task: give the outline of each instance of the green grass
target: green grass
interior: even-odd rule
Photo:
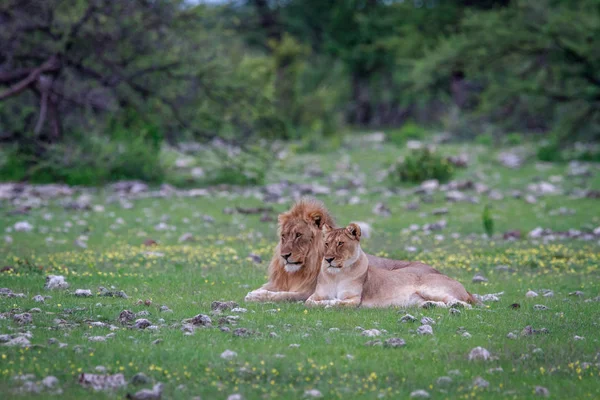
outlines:
[[[425,388],[433,398],[532,398],[536,385],[548,388],[552,398],[599,398],[599,303],[584,301],[599,295],[598,285],[600,256],[598,242],[566,241],[545,245],[524,240],[513,243],[483,239],[482,211],[485,204],[446,203],[440,193],[416,211],[407,211],[404,206],[418,197],[410,194],[382,198],[378,190],[391,184],[376,181],[375,175],[407,151],[388,144],[378,150],[368,150],[348,139],[341,149],[328,153],[296,155],[277,164],[266,180],[294,179],[299,182],[312,181],[300,173],[305,167],[319,165],[325,172],[322,184],[335,172],[335,187],[343,187],[349,178],[363,178],[367,189],[360,204],[349,206],[333,195],[323,199],[341,225],[357,219],[373,224],[374,236],[364,241],[364,250],[394,258],[423,260],[462,282],[473,294],[504,292],[500,301],[453,316],[443,309],[407,311],[418,318],[428,316],[436,320],[433,336],[419,336],[414,332],[420,323],[398,323],[405,310],[307,309],[301,304],[244,304],[244,294],[265,282],[267,264],[277,239],[275,223],[261,223],[258,215],[223,215],[223,207],[261,205],[257,199],[234,196],[137,200],[133,209],[125,210],[116,203],[104,203],[110,193],[100,190],[94,197],[94,204],[106,204],[105,212],[65,211],[56,200],[26,216],[4,215],[0,221],[1,231],[25,219],[35,226],[34,232],[12,232],[13,244],[0,243],[0,266],[15,266],[15,274],[0,273],[0,285],[26,294],[26,298],[0,298],[0,312],[41,308],[42,312],[33,314],[34,327],[20,328],[9,318],[0,320],[0,334],[30,329],[33,347],[26,349],[0,347],[0,392],[8,394],[19,385],[11,379],[16,374],[55,375],[60,381],[64,399],[90,398],[90,391],[77,385],[77,375],[102,365],[111,373],[122,372],[128,380],[139,371],[165,384],[165,399],[188,399],[194,396],[222,399],[239,392],[247,399],[302,398],[305,390],[319,389],[326,398],[407,398],[412,391]],[[533,205],[507,195],[510,189],[524,190],[536,177],[547,181],[551,175],[567,175],[567,164],[536,164],[532,160],[519,170],[509,170],[495,162],[495,153],[483,146],[445,145],[438,150],[446,154],[468,153],[472,159],[469,168],[457,171],[456,179],[474,179],[504,192],[505,200],[491,202],[496,233],[520,228],[525,234],[539,225],[557,230],[592,229],[600,225],[600,208],[597,200],[548,195]],[[212,317],[214,327],[198,329],[193,336],[184,336],[180,328],[171,326],[197,314],[208,314],[213,300],[232,300],[248,310],[234,328],[244,327],[257,333],[244,339],[217,329],[219,316]],[[90,327],[91,320],[117,324],[117,316],[123,310],[150,311],[150,321],[166,320],[158,331],[120,329],[105,343],[90,342],[86,337],[111,333],[107,328]],[[64,274],[73,290],[115,286],[129,295],[129,299],[98,297],[80,299],[64,291],[47,292],[43,288],[46,273]],[[387,330],[379,339],[401,337],[408,343],[402,348],[367,347],[357,328]],[[401,232],[412,224],[422,225],[442,219],[448,222],[442,242],[431,236]],[[560,185],[566,192],[578,187],[600,188],[598,166],[592,166],[595,176],[585,182],[566,177]],[[498,358],[487,362],[467,362],[469,350],[482,345]],[[550,330],[550,334],[507,339],[508,332],[520,332],[527,325]],[[393,212],[390,218],[379,217],[371,211],[377,201],[384,201]],[[119,398],[140,388],[131,386],[116,393],[93,393],[94,398]],[[525,298],[527,290],[553,289],[555,297]],[[437,377],[449,375],[452,370],[461,371],[446,388],[436,385]],[[88,250],[75,247],[73,241],[82,233],[89,235]],[[574,215],[550,216],[550,211],[562,206],[576,210]],[[480,376],[491,383],[487,389],[472,389],[473,378]],[[175,231],[155,231],[164,214]],[[197,241],[179,245],[178,239],[185,231],[193,234]],[[477,271],[489,278],[489,283],[475,284],[470,280]],[[344,161],[361,167],[359,173],[335,167]],[[231,362],[219,358],[226,348],[239,353]],[[74,326],[57,330],[53,319],[63,318]],[[37,294],[53,296],[42,305],[30,299]],[[259,266],[247,259],[249,253],[259,254],[264,260]],[[70,345],[61,349],[46,342],[52,337]],[[432,209],[449,207],[449,215],[432,216]],[[497,265],[508,265],[515,272],[496,272]],[[141,245],[149,237],[160,245],[150,248]],[[215,217],[214,225],[202,221],[204,213]],[[545,304],[550,310],[534,311],[534,304]],[[159,313],[160,305],[167,305],[173,313]],[[577,290],[585,292],[583,298],[567,295]],[[461,327],[473,336],[464,339],[459,332]],[[28,394],[18,398],[42,398],[46,395]],[[150,299],[152,306],[138,305],[137,301]],[[416,246],[417,253],[408,253],[405,246]],[[274,205],[278,213],[290,204]],[[510,306],[513,302],[522,305],[515,311]],[[2,213],[12,208],[5,201]],[[487,372],[500,366],[504,372]],[[79,306],[84,310],[64,313]],[[575,335],[586,337],[575,342]]]

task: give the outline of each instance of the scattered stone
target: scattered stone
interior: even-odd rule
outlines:
[[[158,383],[151,388],[153,389],[143,389],[136,393],[132,395],[132,394],[127,393],[127,399],[136,400],[159,400],[162,398],[162,394],[164,385],[162,383]]]
[[[448,208],[437,208],[439,209],[434,209],[432,212],[432,214],[437,216],[438,215],[444,215],[448,214],[449,211]]]
[[[304,395],[306,397],[319,398],[323,396],[321,392],[319,390],[315,389],[305,390]]]
[[[77,289],[75,292],[75,296],[82,297],[91,297],[92,295],[92,294],[91,290],[87,289]]]
[[[214,311],[223,311],[230,310],[230,309],[238,307],[238,303],[231,301],[224,302],[218,301],[213,301],[211,305],[211,309]]]
[[[535,386],[535,394],[539,396],[545,397],[549,397],[550,393],[550,392],[547,388],[540,386]]]
[[[536,334],[548,334],[549,332],[548,328],[534,329],[532,326],[528,325],[521,331],[521,336],[530,336]]]
[[[250,330],[246,328],[238,328],[233,331],[233,335],[237,337],[248,337],[252,336],[253,332]]]
[[[44,303],[45,301],[44,297],[40,295],[37,295],[32,298],[35,302]]]
[[[123,310],[120,314],[118,318],[119,322],[122,324],[126,324],[129,322],[133,321],[135,317],[134,313],[128,310]]]
[[[423,317],[420,321],[422,325],[432,325],[436,324],[435,320],[429,317]]]
[[[150,321],[148,319],[140,318],[135,321],[134,328],[139,329],[145,329],[152,325]]]
[[[580,297],[584,296],[584,292],[578,290],[578,291],[571,292],[570,291],[569,296],[575,296]]]
[[[539,311],[549,310],[549,308],[547,306],[539,304],[537,304],[533,306],[533,309]]]
[[[441,376],[436,380],[436,384],[439,386],[446,386],[450,385],[453,381],[451,377],[447,376]]]
[[[453,307],[449,309],[449,314],[457,316],[461,314],[461,311],[458,309]]]
[[[402,347],[406,345],[406,342],[401,338],[392,338],[385,340],[386,341],[382,344],[386,347],[390,347],[394,348],[398,347]]]
[[[163,342],[163,339],[157,339],[151,342],[153,345],[157,345]]]
[[[145,374],[141,372],[139,372],[134,375],[131,379],[131,383],[135,385],[145,385],[151,383],[151,379]]]
[[[227,400],[244,400],[244,397],[240,394],[239,394],[235,393],[237,394],[232,394],[227,397]]]
[[[482,274],[478,273],[472,278],[472,282],[475,283],[483,283],[488,282],[488,279],[483,276]]]
[[[261,256],[254,253],[250,253],[248,256],[248,259],[257,264],[259,264],[263,261]]]
[[[482,377],[479,376],[475,378],[473,382],[473,386],[479,388],[485,388],[489,387],[489,382],[482,378]]]
[[[32,317],[30,313],[23,313],[21,314],[16,314],[13,316],[13,320],[20,325],[23,325],[32,323]]]
[[[181,235],[178,240],[179,243],[188,242],[190,242],[194,240],[194,235],[188,232]]]
[[[23,336],[18,336],[16,337],[11,339],[5,342],[4,345],[10,347],[30,347],[31,345],[30,341],[25,337]]]
[[[465,332],[462,333],[461,336],[467,339],[469,339],[473,336],[470,333],[465,331]]]
[[[585,340],[585,337],[580,337],[582,336],[575,335],[574,338],[575,341],[580,341]]]
[[[86,388],[91,388],[97,391],[104,390],[115,390],[119,388],[128,385],[126,381],[123,374],[105,375],[90,374],[88,373],[82,373],[79,377],[79,384]]]
[[[99,292],[98,296],[107,297],[117,297],[126,299],[130,298],[122,291],[112,291],[107,289],[107,288],[100,286],[99,288]]]
[[[50,275],[46,277],[46,280],[44,288],[48,290],[59,289],[66,289],[70,286],[69,285],[66,281],[64,276],[58,275]]]
[[[497,159],[503,166],[514,169],[520,168],[522,166],[523,162],[522,158],[518,155],[514,153],[508,152],[503,152],[498,155]]]
[[[433,330],[431,326],[429,325],[422,325],[418,328],[417,329],[417,334],[422,335],[433,335]]]
[[[506,337],[509,339],[510,339],[514,340],[518,338],[518,337],[515,333],[511,332],[509,332]]]
[[[531,290],[530,290],[524,295],[529,298],[537,297],[538,295],[539,294]]]
[[[221,358],[227,360],[231,360],[236,357],[237,357],[237,353],[233,351],[226,349],[220,356]]]
[[[106,337],[104,336],[92,336],[88,337],[88,340],[92,342],[104,342],[106,341]]]
[[[377,329],[372,329],[370,330],[365,330],[360,334],[363,336],[369,337],[373,337],[380,336],[382,332]]]
[[[470,361],[481,360],[485,361],[490,360],[491,356],[490,352],[486,349],[482,347],[479,346],[474,348],[469,352],[468,359]]]
[[[512,230],[510,231],[508,231],[503,234],[503,239],[506,240],[520,240],[522,235],[520,230]]]
[[[426,391],[421,389],[419,390],[418,390],[411,392],[409,397],[412,398],[419,399],[423,399],[430,398],[430,394]]]
[[[239,307],[238,307],[231,309],[231,312],[234,313],[246,313],[247,311],[247,309]]]
[[[25,221],[21,221],[14,224],[14,230],[18,232],[31,232],[33,229],[33,227],[29,222]]]
[[[52,376],[47,376],[41,382],[43,387],[47,389],[52,389],[59,385],[59,381],[56,377]]]
[[[166,312],[168,313],[173,312],[168,306],[164,305],[159,308],[160,313],[161,312]]]
[[[189,322],[195,326],[212,326],[212,321],[210,317],[206,315],[202,314],[199,314],[189,320]]]
[[[379,216],[386,217],[392,216],[391,215],[391,211],[387,205],[382,202],[378,202],[373,208],[373,213]]]

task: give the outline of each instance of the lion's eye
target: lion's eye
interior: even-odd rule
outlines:
[[[303,235],[301,233],[296,233],[296,238],[299,238]]]
[[[345,243],[343,242],[338,242],[337,246],[338,244],[338,248],[339,247],[343,245]]]
[[[328,248],[329,246],[329,244],[327,243],[325,243],[325,248]]]

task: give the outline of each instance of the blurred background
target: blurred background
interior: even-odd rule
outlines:
[[[542,161],[599,160],[600,116],[600,0],[538,0],[240,0],[236,1],[146,0],[3,0],[0,4],[0,181],[61,182],[76,185],[95,185],[123,179],[137,179],[152,183],[167,182],[176,186],[197,186],[219,184],[262,184],[281,153],[337,151],[344,143],[344,136],[383,133],[386,141],[398,145],[436,133],[446,141],[474,142],[488,146],[533,143],[535,157]],[[415,160],[414,172],[432,156],[425,153]],[[429,178],[444,178],[433,173]]]

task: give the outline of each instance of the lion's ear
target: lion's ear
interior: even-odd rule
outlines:
[[[317,228],[321,229],[324,221],[323,218],[323,214],[319,211],[318,211],[311,213],[309,216],[310,220],[314,222],[317,227]]]
[[[361,231],[360,226],[354,223],[350,223],[346,228],[346,231],[351,237],[357,239],[355,240],[360,240],[361,235]]]
[[[331,226],[325,223],[325,225],[324,223],[322,227],[322,231],[325,235],[326,234],[332,231],[334,229]]]

